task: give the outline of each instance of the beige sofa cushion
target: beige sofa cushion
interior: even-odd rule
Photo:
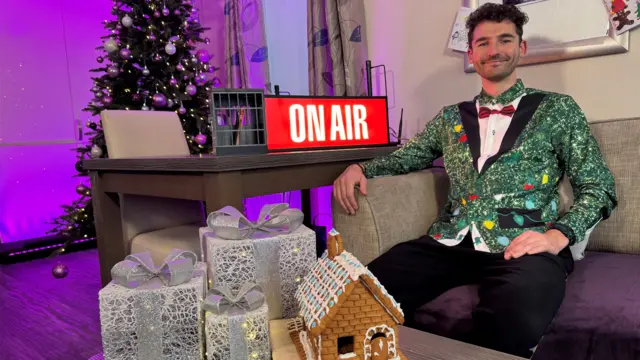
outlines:
[[[175,248],[195,253],[200,261],[201,260],[199,230],[202,225],[183,225],[185,226],[171,227],[144,233],[139,235],[134,238],[131,244],[131,253],[135,253],[149,251],[154,262],[159,267],[167,255]]]
[[[616,183],[616,190],[619,203],[609,219],[600,223],[595,229],[589,241],[588,250],[606,251],[624,253],[640,254],[640,118],[608,121],[600,121],[591,123],[592,131],[598,142],[608,165],[614,176]]]

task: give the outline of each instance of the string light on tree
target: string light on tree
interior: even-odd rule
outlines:
[[[84,110],[92,115],[86,124],[88,141],[76,147],[77,159],[75,167],[79,177],[85,177],[89,174],[82,166],[82,160],[109,157],[99,116],[102,110],[175,111],[180,118],[191,154],[210,153],[210,130],[202,119],[208,118],[208,98],[215,83],[208,79],[207,73],[219,70],[208,62],[212,57],[206,50],[198,48],[209,41],[200,37],[206,29],[192,17],[198,13],[190,1],[175,0],[152,1],[127,0],[114,0],[111,18],[104,21],[105,34],[98,40],[96,59],[98,66],[90,71],[93,82],[91,90],[93,96]],[[54,228],[48,232],[65,238],[65,244],[51,256],[59,254],[74,240],[96,237],[89,181],[84,181],[75,189],[80,197],[68,205],[63,205],[63,214],[51,221]],[[57,274],[65,273],[58,268]]]

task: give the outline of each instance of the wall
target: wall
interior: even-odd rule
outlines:
[[[370,58],[374,64],[385,64],[388,69],[390,101],[396,103],[390,114],[396,119],[400,113],[400,108],[404,107],[405,134],[411,135],[423,127],[443,106],[473,97],[481,89],[478,74],[464,74],[463,69],[464,55],[447,49],[448,36],[461,1],[441,1],[405,0],[400,7],[396,2],[381,0],[369,0],[365,3]],[[632,98],[637,97],[640,75],[637,71],[640,60],[640,30],[632,31],[631,36],[630,51],[625,54],[575,60],[550,64],[533,65],[519,68],[518,73],[527,86],[571,94],[584,110],[589,120],[640,116],[640,108]]]
[[[100,65],[95,61],[99,53],[94,48],[102,43],[99,37],[107,33],[100,21],[108,18],[113,2],[109,0],[63,0],[59,1],[26,0],[17,2],[5,0],[0,17],[0,119],[0,243],[42,237],[53,225],[46,223],[63,213],[61,204],[69,204],[78,198],[74,188],[82,182],[89,186],[88,179],[72,177],[77,173],[74,166],[77,156],[71,150],[80,144],[77,134],[76,119],[84,125],[90,114],[81,111],[93,97],[90,91],[92,85],[89,70]]]

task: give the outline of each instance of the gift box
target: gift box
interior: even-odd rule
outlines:
[[[209,287],[224,286],[236,292],[246,283],[255,283],[263,289],[269,312],[269,319],[290,318],[297,314],[298,306],[294,295],[301,281],[317,260],[316,249],[315,232],[302,224],[303,214],[300,210],[288,208],[288,204],[272,204],[264,206],[261,210],[258,221],[254,223],[245,218],[238,210],[232,207],[226,207],[209,215],[207,219],[208,226],[200,229],[202,253],[207,264]]]
[[[207,360],[248,359],[271,360],[269,332],[268,306],[264,299],[264,294],[258,285],[246,283],[234,296],[230,289],[223,286],[211,289],[203,304],[206,311],[205,328],[206,336]]]
[[[159,267],[155,266],[149,252],[136,253],[128,256],[111,269],[112,281],[99,292],[99,302],[102,342],[105,360],[157,360],[161,359],[200,360],[204,355],[204,334],[202,301],[206,292],[206,264],[198,261],[195,253],[174,249]]]

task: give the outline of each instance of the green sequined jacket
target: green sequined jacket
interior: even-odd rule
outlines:
[[[427,234],[448,245],[456,245],[470,230],[477,250],[500,253],[513,239],[526,230],[544,232],[553,227],[568,236],[571,245],[585,245],[591,231],[597,223],[608,218],[617,204],[614,179],[603,158],[602,154],[583,113],[571,96],[528,88],[519,80],[513,87],[495,98],[483,92],[470,101],[444,107],[424,129],[396,151],[384,157],[360,163],[367,178],[405,174],[430,167],[433,161],[442,156],[451,185],[446,206]],[[479,173],[476,161],[480,155],[480,138],[476,104],[506,104],[523,95],[497,154],[489,158]],[[558,212],[559,202],[558,184],[564,173],[568,176],[574,190],[574,204],[568,212],[560,216]]]

